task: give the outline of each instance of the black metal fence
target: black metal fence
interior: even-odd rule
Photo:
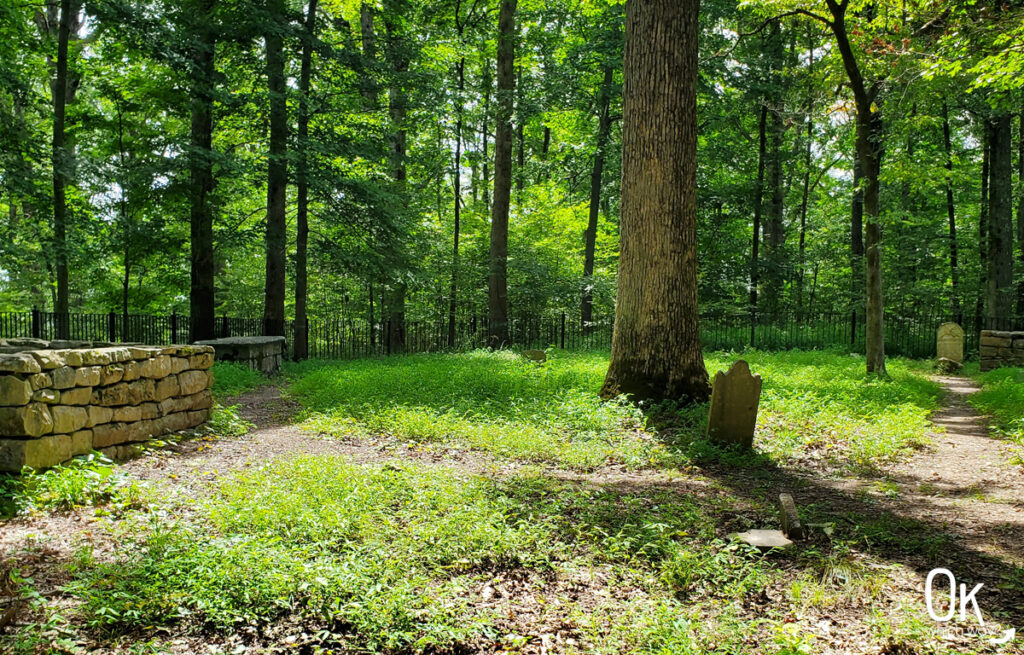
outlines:
[[[740,350],[750,347],[766,350],[811,349],[842,349],[864,353],[865,325],[863,313],[843,312],[804,314],[796,313],[704,312],[700,320],[702,343],[707,350]],[[411,353],[467,350],[487,345],[487,316],[459,316],[451,343],[447,318],[406,322],[400,339],[392,338],[393,326],[387,321],[370,321],[363,317],[340,317],[308,320],[306,328],[309,358],[357,358],[394,354],[396,350]],[[37,310],[0,313],[0,338],[24,337],[160,344],[179,343],[189,341],[189,316],[173,313],[168,315],[55,313]],[[886,353],[920,359],[935,356],[937,327],[947,321],[959,322],[965,331],[965,352],[970,356],[977,352],[981,329],[1024,330],[1024,318],[1001,320],[971,316],[960,319],[941,314],[902,316],[887,313],[885,320]],[[509,345],[527,348],[555,347],[571,350],[610,348],[612,335],[612,319],[599,319],[583,327],[576,316],[558,310],[538,316],[514,317],[508,323]],[[221,316],[215,320],[216,337],[263,335],[263,319]],[[290,354],[294,339],[296,324],[291,320],[285,328]]]

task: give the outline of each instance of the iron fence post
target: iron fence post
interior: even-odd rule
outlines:
[[[172,312],[170,319],[170,340],[172,344],[178,343],[178,339],[177,335],[178,329],[178,317],[176,312]]]
[[[108,339],[111,343],[116,342],[117,338],[116,329],[116,316],[115,312],[111,311],[108,314]]]
[[[31,313],[31,334],[33,338],[41,338],[41,314],[38,307],[34,306]]]

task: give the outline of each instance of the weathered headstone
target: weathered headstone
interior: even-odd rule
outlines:
[[[964,360],[964,330],[956,323],[952,322],[948,322],[941,325],[937,331],[937,358],[950,360],[954,362],[962,364]]]
[[[781,530],[761,529],[753,529],[745,532],[732,534],[728,535],[730,539],[737,540],[762,550],[769,550],[775,548],[785,548],[793,545],[793,541],[787,538]]]
[[[547,357],[545,351],[541,350],[527,350],[523,352],[523,356],[529,360],[538,363],[542,363],[546,362]]]
[[[714,378],[709,419],[706,434],[708,439],[715,442],[740,445],[744,448],[751,448],[752,444],[762,386],[761,376],[751,374],[748,364],[743,360],[737,360],[727,372],[718,372]]]
[[[783,532],[789,539],[798,540],[804,537],[803,527],[800,522],[794,499],[790,494],[784,493],[779,495],[779,509]]]

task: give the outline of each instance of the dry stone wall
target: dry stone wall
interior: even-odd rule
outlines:
[[[1024,366],[1024,332],[995,331],[987,330],[981,332],[980,341],[980,371],[992,370],[1003,366]]]
[[[0,471],[17,472],[25,466],[43,469],[97,449],[114,458],[124,458],[135,443],[172,432],[196,427],[207,420],[213,402],[211,393],[214,350],[207,346],[154,346],[128,345],[104,347],[39,348],[40,343],[19,343],[12,341],[0,342]],[[53,342],[44,345],[77,345],[72,342]]]

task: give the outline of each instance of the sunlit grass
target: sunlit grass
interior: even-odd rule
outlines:
[[[510,352],[478,351],[464,354],[407,356],[387,359],[334,362],[308,362],[289,366],[290,392],[305,406],[306,427],[331,436],[383,435],[402,440],[432,442],[477,448],[499,456],[587,469],[618,463],[632,468],[675,466],[690,460],[703,436],[707,406],[683,409],[675,421],[648,421],[641,409],[622,401],[604,402],[597,396],[607,368],[607,353],[553,353],[547,364],[535,365]],[[868,466],[894,459],[927,442],[928,414],[937,407],[941,387],[927,377],[925,365],[905,360],[889,360],[890,380],[866,379],[862,357],[823,352],[752,353],[708,353],[705,362],[712,377],[742,355],[764,380],[756,450],[779,462],[798,460]]]

